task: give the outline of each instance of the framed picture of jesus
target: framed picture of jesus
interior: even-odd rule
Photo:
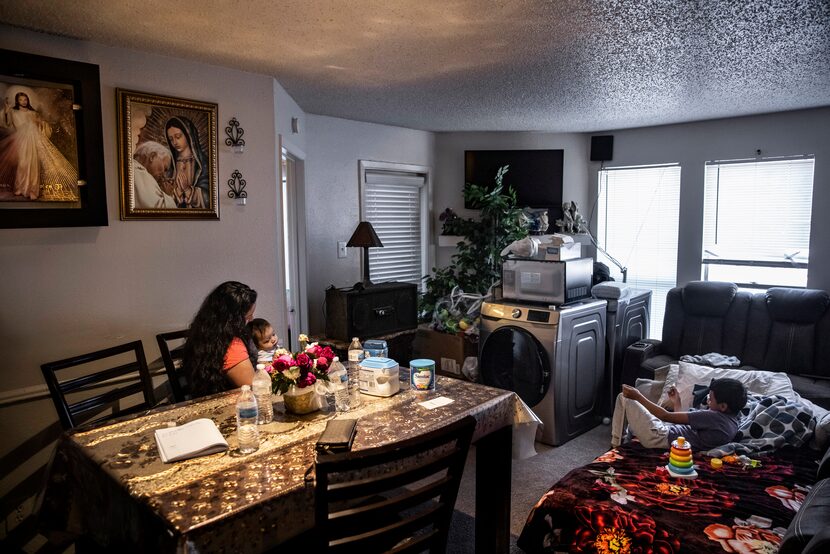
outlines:
[[[0,49],[0,228],[29,227],[107,226],[106,191],[104,177],[99,70],[97,65],[45,57]]]

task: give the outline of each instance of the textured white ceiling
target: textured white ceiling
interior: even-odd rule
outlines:
[[[0,2],[0,21],[24,28],[274,75],[306,112],[434,131],[513,130],[584,132],[671,123],[830,105],[830,0],[681,1],[651,0],[486,1],[482,0],[245,0],[81,0],[67,1],[27,0]]]

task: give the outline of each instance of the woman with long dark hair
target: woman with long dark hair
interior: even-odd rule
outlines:
[[[190,325],[183,355],[183,368],[189,379],[192,395],[198,397],[239,387],[245,384],[251,385],[254,373],[254,362],[256,354],[246,325],[253,317],[257,295],[256,291],[241,282],[229,281],[219,285],[206,297]]]

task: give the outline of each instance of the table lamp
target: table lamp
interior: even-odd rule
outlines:
[[[366,221],[361,221],[353,233],[346,246],[349,247],[361,247],[364,249],[363,253],[362,272],[362,282],[355,285],[356,289],[359,284],[361,288],[366,288],[372,284],[369,278],[369,248],[374,247],[384,247],[370,222]]]

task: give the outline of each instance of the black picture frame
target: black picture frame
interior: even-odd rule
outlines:
[[[79,200],[70,207],[35,207],[15,208],[4,202],[0,212],[0,228],[108,226],[101,110],[100,74],[98,65],[0,49],[0,80],[3,76],[71,86],[73,91],[76,137],[78,162]]]

